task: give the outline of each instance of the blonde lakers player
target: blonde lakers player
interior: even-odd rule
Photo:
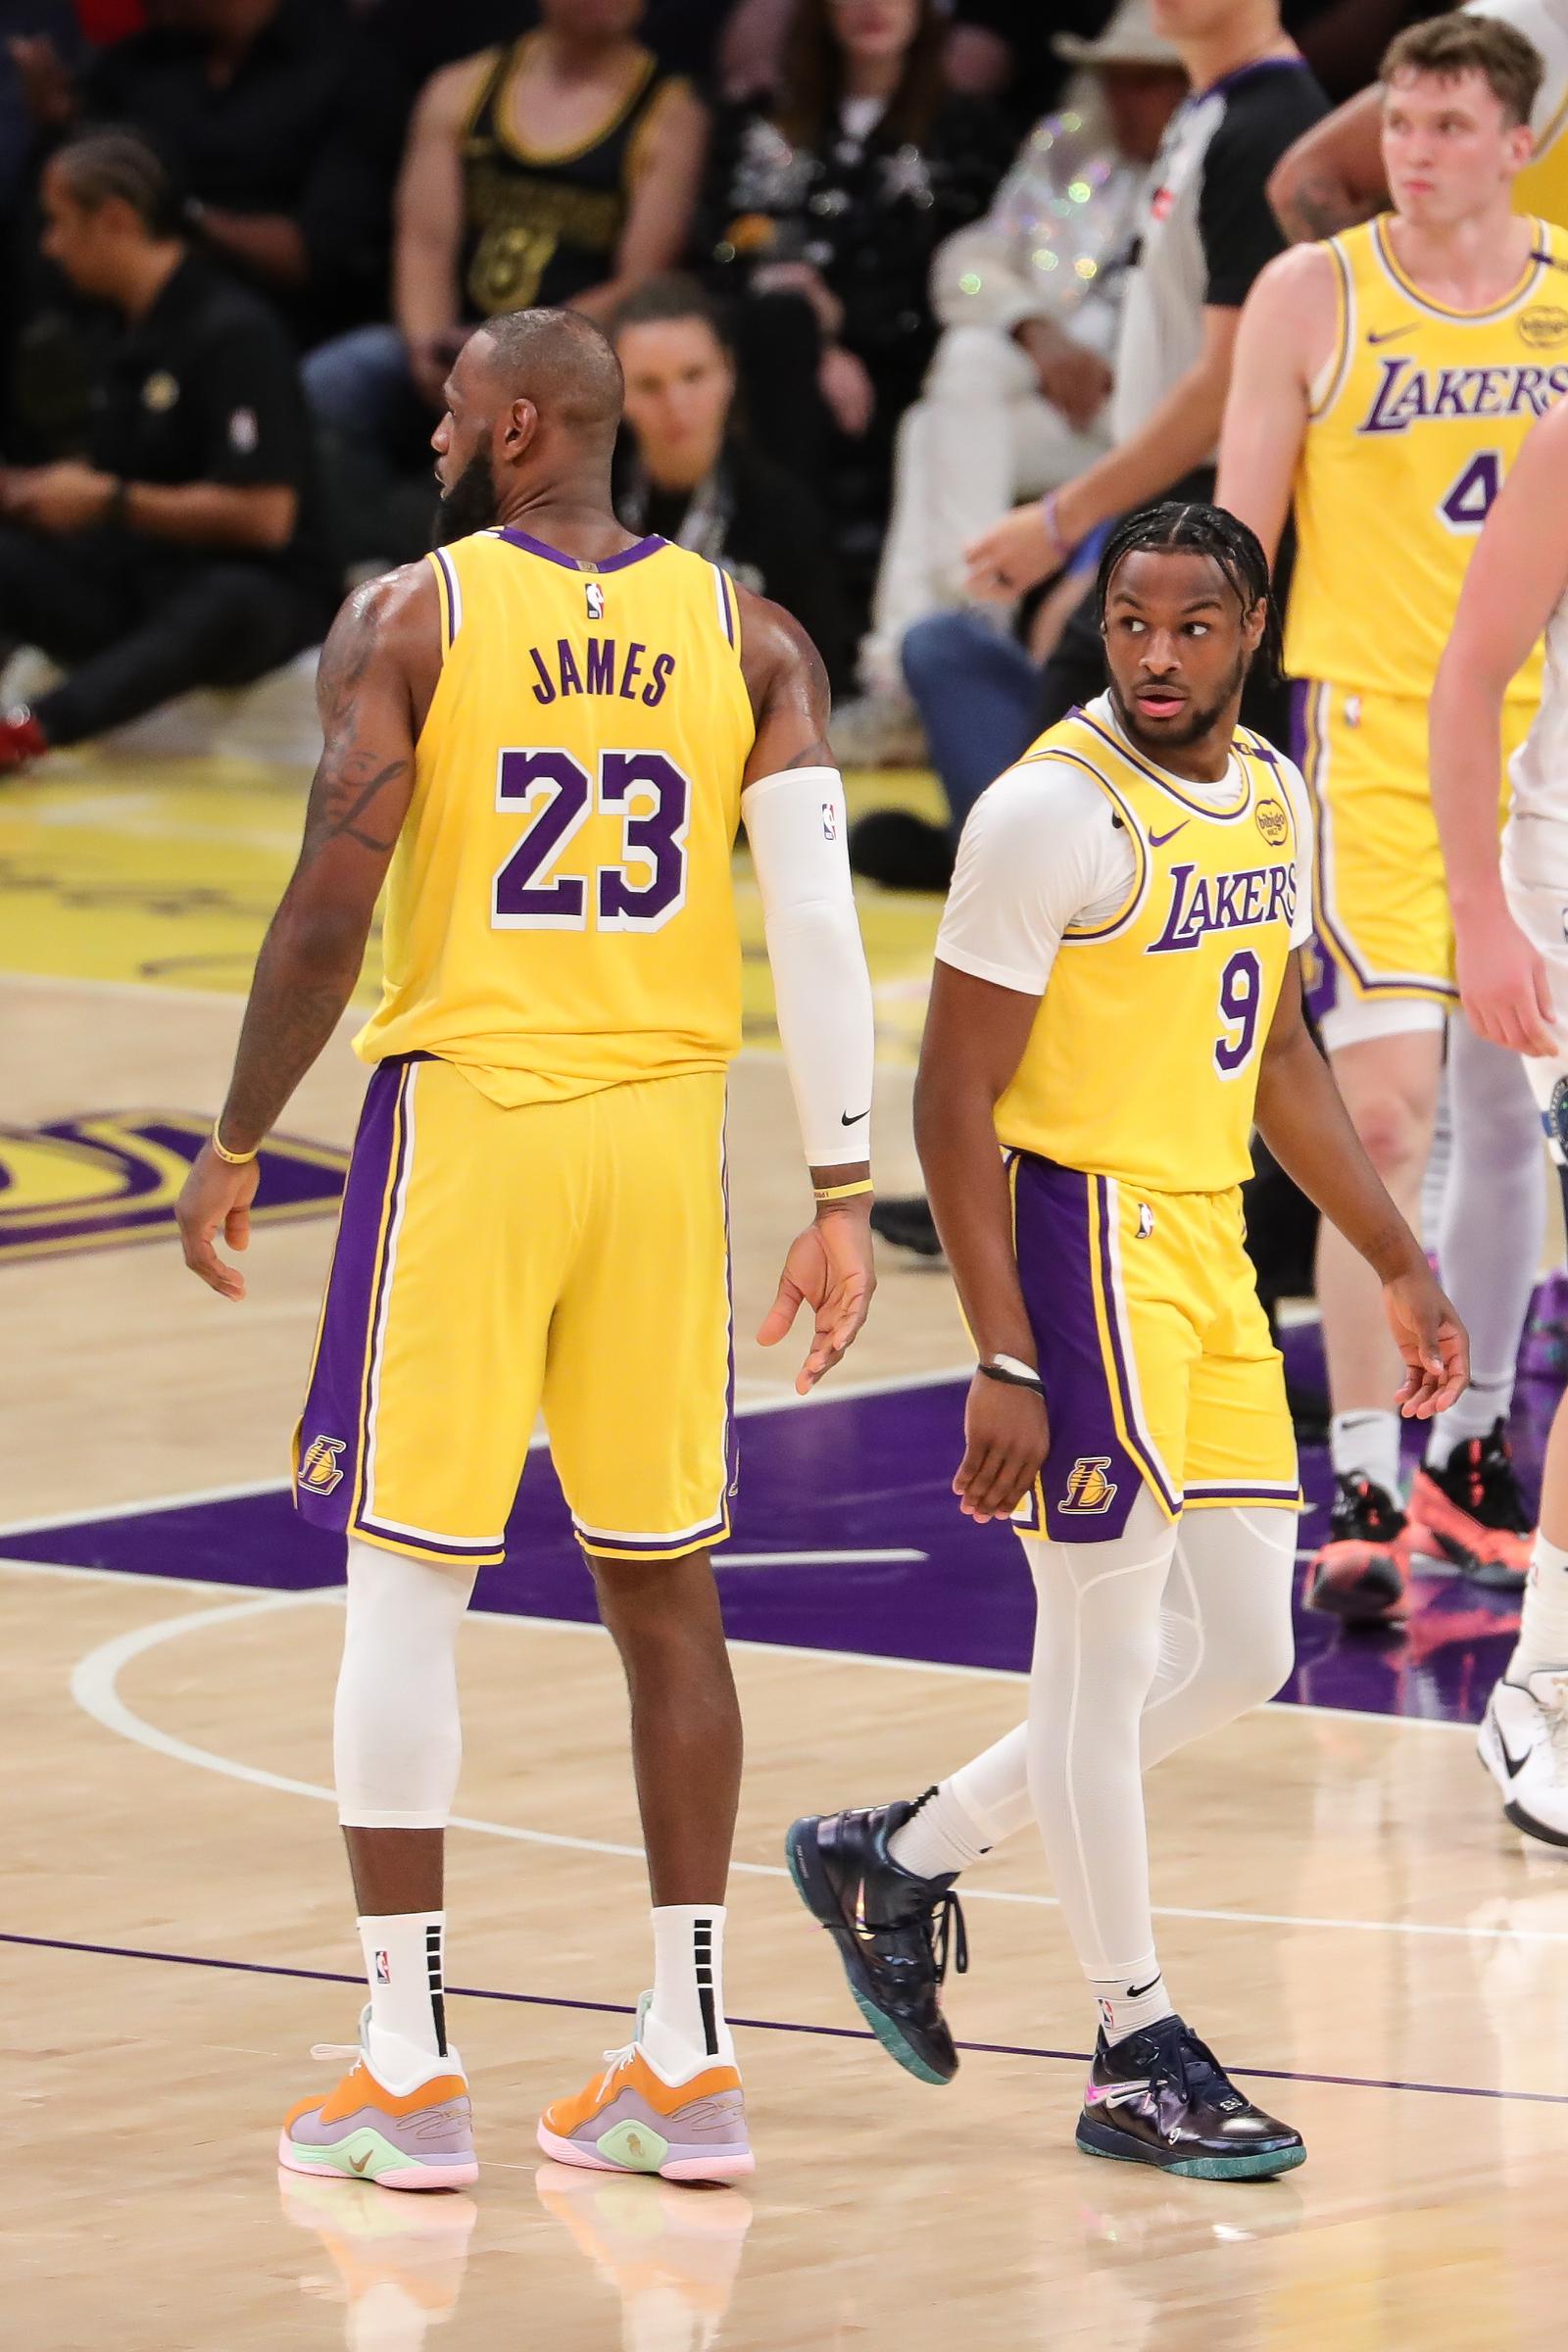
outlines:
[[[1532,154],[1528,122],[1543,64],[1521,32],[1490,17],[1463,11],[1414,27],[1395,40],[1382,65],[1383,140],[1394,213],[1320,245],[1296,247],[1261,274],[1244,313],[1221,444],[1217,496],[1275,547],[1293,496],[1298,538],[1285,663],[1298,685],[1298,755],[1316,803],[1318,972],[1312,1005],[1358,1130],[1401,1208],[1413,1218],[1432,1139],[1454,986],[1452,930],[1427,773],[1427,704],[1471,553],[1491,503],[1535,423],[1568,388],[1568,234],[1510,209],[1513,183]],[[1474,1388],[1431,1443],[1405,1510],[1399,1498],[1399,1428],[1388,1399],[1396,1374],[1371,1278],[1340,1234],[1324,1228],[1316,1267],[1332,1407],[1331,1446],[1337,1490],[1330,1537],[1312,1563],[1311,1602],[1353,1623],[1380,1623],[1399,1611],[1410,1552],[1438,1553],[1484,1583],[1519,1590],[1529,1561],[1529,1525],[1504,1436],[1520,1336],[1540,1256],[1545,1171],[1533,1107],[1518,1062],[1457,1022],[1446,1041],[1453,1146],[1438,1241],[1442,1272],[1473,1336]],[[1521,741],[1541,690],[1536,655],[1507,690],[1505,750]]]
[[[615,523],[609,489],[622,380],[611,346],[580,315],[537,310],[491,319],[458,358],[435,437],[448,545],[349,599],[322,653],[319,693],[325,737],[297,869],[262,949],[225,1106],[179,1203],[187,1263],[224,1298],[245,1293],[215,1242],[244,1249],[259,1146],[348,1004],[382,880],[389,874],[381,1004],[355,1043],[372,1065],[296,1447],[296,1499],[307,1518],[348,1536],[347,1628],[335,1716],[336,1773],[369,1988],[358,2064],[336,2088],[292,2110],[279,2148],[285,2166],[434,2189],[475,2177],[466,2084],[443,2016],[443,1838],[460,1767],[455,1639],[479,1567],[497,1560],[538,1411],[632,1694],[632,1744],[654,1902],[655,1980],[632,2041],[582,2094],[546,2110],[540,2142],[566,2163],[711,2180],[753,2168],[723,1996],[724,1903],[742,1739],[708,1551],[729,1530],[732,1356],[723,1152],[725,1070],[740,1042],[740,957],[729,863],[743,810],[763,899],[780,1029],[817,1196],[816,1220],[793,1245],[761,1340],[781,1341],[805,1299],[816,1317],[802,1392],[837,1362],[863,1321],[872,1289],[866,1158],[872,1066],[871,997],[848,875],[842,783],[829,764],[823,667],[798,625],[694,555]]]
[[[1302,1014],[1299,950],[1306,937],[1311,825],[1300,776],[1262,740],[1236,730],[1243,682],[1254,655],[1276,642],[1264,555],[1252,534],[1214,508],[1169,504],[1130,517],[1106,544],[1097,587],[1110,692],[1045,734],[980,800],[965,829],[942,929],[916,1099],[916,1133],[933,1208],[979,1355],[955,1491],[976,1520],[1014,1516],[1037,1587],[1038,1624],[1027,1723],[920,1799],[796,1822],[786,1848],[803,1898],[838,1940],[855,1996],[892,2055],[926,2082],[950,2079],[957,2058],[938,1998],[951,1935],[966,1962],[953,1876],[1035,1814],[1074,1949],[1098,2002],[1101,2031],[1076,2137],[1081,2150],[1211,2180],[1274,2175],[1303,2160],[1301,2137],[1247,2102],[1171,2005],[1154,1949],[1142,1782],[1146,1768],[1274,1692],[1289,1670],[1298,1470],[1283,1379],[1245,1250],[1240,1193],[1253,1119],[1279,1161],[1374,1268],[1405,1373],[1398,1407],[1422,1419],[1452,1404],[1468,1374],[1464,1333],[1360,1144]]]

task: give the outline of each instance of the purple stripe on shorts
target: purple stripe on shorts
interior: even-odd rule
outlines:
[[[641,1556],[665,1556],[702,1548],[722,1539],[728,1532],[727,1520],[722,1513],[686,1536],[672,1537],[667,1536],[632,1537],[606,1532],[598,1535],[589,1535],[573,1520],[573,1531],[580,1545],[587,1551]]]
[[[1090,1176],[1020,1152],[1013,1163],[1015,1245],[1022,1293],[1035,1340],[1051,1429],[1051,1449],[1042,1476],[1047,1535],[1054,1541],[1087,1542],[1115,1539],[1121,1535],[1144,1473],[1118,1438],[1110,1382],[1096,1321]],[[1070,1507],[1082,1494],[1095,1507]]]
[[[422,1554],[472,1564],[498,1563],[505,1555],[505,1537],[463,1544],[448,1541],[417,1530],[395,1527],[362,1514],[353,1524],[352,1533],[397,1547],[411,1547]]]
[[[410,1063],[406,1057],[394,1057],[375,1066],[367,1090],[345,1188],[317,1353],[301,1421],[294,1501],[311,1524],[338,1534],[346,1533],[359,1483],[364,1438],[361,1420],[367,1355],[382,1263],[382,1222],[387,1198],[402,1170],[392,1165],[406,1144],[406,1129],[401,1110]],[[306,1484],[313,1470],[322,1483]]]
[[[1112,1222],[1116,1212],[1106,1177],[1094,1177],[1099,1214],[1099,1242],[1102,1293],[1107,1307],[1106,1319],[1124,1423],[1135,1438],[1141,1438],[1134,1406],[1134,1387],[1124,1349],[1122,1336],[1116,1312],[1117,1289],[1111,1250]],[[1172,1512],[1180,1507],[1180,1495],[1167,1483],[1151,1447],[1142,1446],[1148,1475]]]

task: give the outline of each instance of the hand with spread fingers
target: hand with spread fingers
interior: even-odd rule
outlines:
[[[1390,1327],[1406,1368],[1406,1377],[1395,1398],[1403,1417],[1427,1420],[1453,1405],[1470,1382],[1469,1335],[1430,1269],[1424,1264],[1385,1283],[1384,1301]]]
[[[869,1218],[869,1198],[822,1207],[813,1223],[797,1236],[788,1250],[774,1301],[757,1334],[760,1346],[776,1346],[793,1328],[802,1303],[810,1305],[815,1316],[812,1344],[794,1386],[804,1396],[841,1360],[866,1320],[876,1282]]]

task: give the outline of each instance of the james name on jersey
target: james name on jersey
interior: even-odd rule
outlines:
[[[633,640],[621,648],[614,637],[593,637],[577,650],[565,636],[558,639],[552,651],[531,646],[528,658],[536,677],[532,689],[534,700],[542,706],[577,695],[614,696],[655,708],[662,702],[677,666],[675,655],[660,652],[644,669],[647,644]]]

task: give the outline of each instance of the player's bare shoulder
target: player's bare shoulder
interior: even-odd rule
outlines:
[[[400,677],[406,685],[415,732],[422,722],[441,667],[441,620],[439,597],[432,565],[421,559],[356,586],[339,608],[322,649],[317,680],[318,709],[328,739],[372,671],[385,681]]]
[[[808,631],[783,607],[737,585],[741,621],[741,666],[759,731],[753,768],[759,774],[791,766],[833,764],[828,737],[831,692],[824,662]]]
[[[1308,374],[1320,367],[1333,350],[1340,328],[1340,271],[1327,242],[1294,245],[1268,263],[1255,280],[1245,307],[1247,328],[1252,339],[1264,338],[1278,359],[1297,362]]]

